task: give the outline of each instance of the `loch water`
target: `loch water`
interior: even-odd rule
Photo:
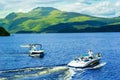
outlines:
[[[0,37],[0,80],[120,80],[120,75],[119,77],[120,71],[120,33],[59,33],[61,34],[54,33],[51,33],[47,34],[14,34],[10,36],[6,37]],[[72,69],[67,67],[67,65],[71,60],[75,58],[75,56],[79,56],[87,52],[88,49],[91,49],[96,55],[99,51],[102,55],[102,62],[108,63],[104,66],[98,69],[90,70],[86,70]],[[45,54],[43,58],[34,57],[30,57],[28,51],[30,50],[19,46],[22,45],[26,44],[30,44],[32,43],[38,43],[42,44],[44,51],[45,49]]]

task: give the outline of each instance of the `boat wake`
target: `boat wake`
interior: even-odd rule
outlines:
[[[56,65],[58,66],[46,67],[42,67],[28,68],[16,69],[12,70],[8,70],[0,71],[0,80],[14,80],[25,79],[29,79],[35,77],[39,77],[39,78],[43,76],[54,74],[59,73],[59,75],[55,78],[58,78],[54,80],[72,80],[72,78],[77,74],[75,73],[80,73],[76,75],[80,75],[79,76],[87,70],[90,69],[96,69],[101,67],[105,65],[107,63],[102,63],[98,65],[91,68],[92,67],[88,68],[83,68],[85,69],[77,68],[72,68],[65,65],[64,66],[60,66]],[[50,79],[48,80],[52,80],[54,79]]]
[[[13,79],[15,80],[18,79],[16,80],[21,79],[33,77],[38,77],[50,74],[53,74],[59,72],[63,72],[63,74],[66,74],[68,72],[69,68],[66,66],[57,66],[53,67],[43,67],[29,68],[18,69],[12,70],[0,71],[0,80],[7,80],[5,79],[9,80],[13,80]],[[63,76],[62,74],[61,76]]]

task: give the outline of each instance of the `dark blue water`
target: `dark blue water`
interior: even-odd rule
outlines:
[[[120,71],[120,33],[72,33],[68,34],[15,34],[9,37],[0,37],[0,79],[5,79],[30,80],[120,80],[120,75],[119,77]],[[102,61],[107,63],[104,67],[94,70],[77,71],[73,71],[69,70],[66,66],[66,64],[70,62],[75,56],[80,55],[87,52],[88,49],[90,49],[95,53],[101,52],[102,54]],[[41,43],[43,46],[44,51],[45,49],[45,54],[44,58],[35,58],[28,56],[28,50],[29,49],[20,47],[20,45],[25,44],[29,44],[32,43]],[[62,70],[61,68],[62,65]]]

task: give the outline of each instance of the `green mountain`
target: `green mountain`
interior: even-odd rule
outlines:
[[[120,32],[120,24],[116,24],[118,25],[110,25],[104,26],[97,28],[91,28],[89,27],[83,30],[80,31],[82,32],[86,32],[84,31],[89,32]]]
[[[0,36],[10,36],[10,34],[2,27],[0,27]]]
[[[38,7],[26,13],[11,13],[4,18],[5,19],[0,19],[0,26],[5,26],[3,27],[9,31],[9,32],[14,33],[39,33],[56,32],[89,32],[89,29],[99,29],[101,27],[105,26],[109,27],[109,25],[119,25],[120,23],[120,18],[100,18],[91,16],[78,13],[72,12],[67,12],[61,11],[57,9],[50,7]],[[108,29],[109,31],[109,28]]]

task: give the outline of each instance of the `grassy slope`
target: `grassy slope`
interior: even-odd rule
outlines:
[[[108,18],[110,19],[104,18],[99,18],[90,16],[77,13],[71,12],[65,12],[58,10],[54,8],[48,7],[39,7],[37,8],[36,8],[27,13],[12,13],[7,16],[6,17],[5,19],[1,19],[0,22],[0,26],[3,26],[12,33],[18,32],[21,31],[38,32],[58,32],[62,31],[64,32],[68,30],[74,31],[72,30],[78,31],[82,29],[85,29],[89,27],[98,27],[96,28],[107,25],[120,24],[120,20],[119,16],[118,18]]]

